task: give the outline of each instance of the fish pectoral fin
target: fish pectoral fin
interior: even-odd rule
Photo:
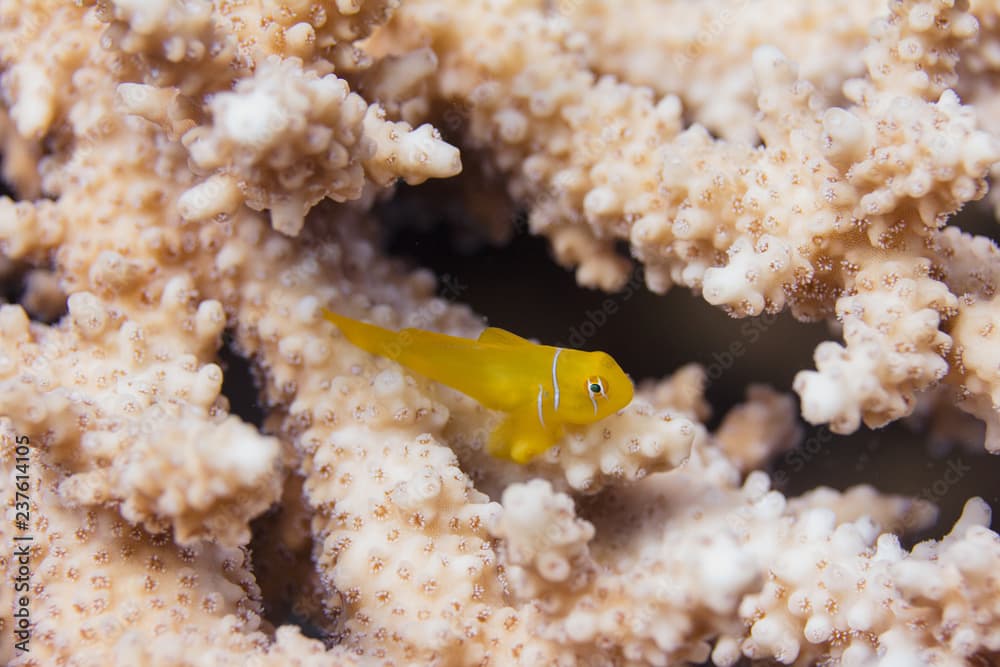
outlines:
[[[524,345],[535,345],[531,341],[503,329],[494,327],[487,327],[480,335],[477,340],[481,343],[515,346]]]
[[[539,424],[536,411],[533,406],[529,408],[521,408],[510,413],[491,434],[488,447],[489,453],[495,457],[508,459],[521,464],[527,463],[532,459],[550,448],[555,442],[555,437]]]

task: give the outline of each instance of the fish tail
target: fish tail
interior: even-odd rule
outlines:
[[[384,328],[347,317],[323,308],[322,310],[324,318],[336,325],[343,335],[353,344],[370,353],[391,358],[398,356],[398,352],[393,353],[398,346],[398,333]]]

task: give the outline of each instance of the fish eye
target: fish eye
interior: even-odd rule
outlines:
[[[591,395],[605,395],[605,390],[603,378],[597,377],[592,377],[587,380],[588,386],[588,390]]]

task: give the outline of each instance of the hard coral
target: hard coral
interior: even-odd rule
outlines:
[[[778,11],[768,26],[727,4],[494,1],[82,2],[0,4],[0,141],[5,179],[21,198],[0,197],[0,272],[31,266],[21,304],[0,307],[0,490],[9,500],[0,539],[32,533],[32,651],[0,645],[0,660],[12,665],[365,664],[735,664],[743,657],[795,664],[962,663],[1000,658],[996,601],[1000,546],[984,503],[974,498],[948,537],[903,549],[897,533],[928,525],[934,508],[864,486],[786,498],[760,469],[801,437],[791,398],[759,385],[711,431],[702,370],[693,365],[638,388],[633,405],[602,422],[575,429],[528,467],[490,459],[484,448],[497,417],[468,398],[355,348],[319,315],[323,306],[391,328],[415,326],[474,338],[483,326],[469,308],[435,296],[436,277],[386,258],[369,205],[400,177],[411,183],[458,173],[458,151],[429,124],[445,125],[460,148],[485,159],[480,174],[500,179],[581,284],[613,288],[625,281],[630,263],[615,248],[625,240],[656,291],[683,284],[737,316],[788,309],[800,319],[838,318],[846,344],[824,343],[796,381],[806,418],[844,432],[908,415],[921,392],[940,382],[988,427],[987,448],[998,449],[997,247],[950,225],[952,213],[984,194],[1000,148],[982,110],[990,104],[997,14],[989,2],[852,2],[819,41],[816,27],[838,12],[829,2]],[[260,430],[229,411],[219,350],[226,331],[232,348],[253,365],[265,427]],[[283,578],[290,605],[326,643],[262,614],[261,590],[281,589],[245,550],[253,528],[261,557],[310,567]],[[16,526],[15,473],[21,435],[30,438],[30,523]],[[0,633],[13,627],[12,587],[19,565],[0,555]],[[652,46],[693,66],[670,73],[650,68]],[[281,512],[250,523],[279,501]],[[732,20],[709,19],[730,6]]]
[[[397,2],[335,3],[299,3],[295,6],[274,3],[223,3],[218,8],[205,1],[178,4],[166,2],[140,4],[100,0],[96,14],[109,25],[102,38],[116,52],[133,55],[127,76],[144,82],[118,86],[119,110],[146,118],[182,137],[197,174],[210,176],[184,194],[180,213],[187,219],[204,219],[233,212],[244,203],[256,210],[271,210],[274,227],[292,236],[300,232],[305,214],[325,196],[340,202],[360,198],[368,178],[384,187],[400,176],[413,185],[431,177],[453,176],[461,170],[457,149],[444,143],[431,126],[414,129],[407,123],[388,121],[377,105],[372,107],[333,72],[353,69],[360,56],[352,44],[388,17]],[[259,25],[262,35],[250,28]]]
[[[244,544],[249,538],[248,521],[275,501],[280,488],[279,443],[225,412],[225,399],[219,399],[223,372],[217,364],[200,361],[216,348],[225,317],[218,301],[204,301],[196,310],[185,302],[183,278],[177,278],[142,323],[126,319],[85,291],[69,297],[69,311],[63,329],[31,327],[23,310],[16,306],[0,307],[0,356],[5,360],[0,375],[0,414],[21,414],[34,433],[43,433],[50,460],[66,472],[59,491],[68,503],[95,506],[119,503],[123,518],[158,531],[171,526],[176,540],[183,545],[208,536],[228,545]],[[174,329],[178,322],[191,333],[188,346],[180,346],[174,335],[165,335],[164,326]],[[217,442],[228,443],[220,452]]]

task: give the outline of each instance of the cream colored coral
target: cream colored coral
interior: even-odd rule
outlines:
[[[886,532],[898,534],[906,534],[925,526],[933,524],[938,518],[937,508],[929,501],[898,496],[885,497],[870,486],[855,486],[842,492],[826,487],[818,487],[798,497],[788,499],[788,508],[791,513],[800,516],[809,511],[822,508],[833,512],[837,523],[842,523],[852,521],[861,516],[869,516]]]
[[[947,356],[954,386],[980,377],[969,398],[981,402],[991,389],[987,350],[972,326],[928,325],[929,314],[959,323],[969,299],[989,301],[991,255],[974,240],[937,229],[939,217],[978,192],[990,142],[954,98],[911,98],[912,107],[883,106],[878,86],[860,84],[853,110],[829,111],[774,49],[757,51],[766,149],[717,141],[698,128],[683,130],[681,101],[589,74],[577,34],[530,2],[464,3],[411,0],[380,39],[399,36],[404,54],[431,47],[440,69],[430,76],[427,51],[392,81],[395,60],[380,60],[386,85],[357,73],[367,65],[355,42],[381,21],[392,3],[221,4],[185,23],[178,4],[105,3],[101,15],[59,4],[50,23],[81,58],[41,59],[44,81],[70,84],[53,98],[19,84],[3,105],[40,104],[50,118],[16,140],[30,151],[49,148],[36,177],[49,200],[0,203],[0,249],[13,258],[52,272],[68,299],[69,314],[55,324],[31,323],[17,305],[0,311],[5,360],[3,479],[9,479],[11,434],[42,426],[53,433],[35,451],[35,512],[44,600],[37,645],[46,662],[73,664],[578,664],[586,660],[642,665],[708,659],[731,665],[742,655],[810,660],[866,654],[865,607],[876,586],[836,588],[831,573],[883,568],[891,606],[866,626],[894,657],[920,651],[942,663],[996,653],[992,616],[977,611],[995,594],[996,535],[969,521],[946,542],[903,553],[876,526],[920,526],[928,516],[924,505],[862,489],[785,499],[761,472],[741,473],[794,440],[787,400],[756,392],[715,437],[705,427],[704,371],[690,365],[668,380],[639,387],[635,404],[612,419],[569,434],[545,458],[526,468],[495,462],[482,451],[495,417],[470,399],[352,346],[319,316],[322,305],[393,329],[410,325],[474,338],[483,324],[467,307],[437,298],[431,273],[405,270],[380,251],[375,222],[360,210],[389,174],[367,174],[359,205],[319,202],[297,238],[280,234],[267,214],[243,206],[241,183],[259,185],[261,201],[307,196],[311,184],[275,181],[280,149],[245,152],[224,124],[225,103],[266,83],[306,120],[282,140],[303,140],[326,127],[292,94],[358,77],[396,113],[417,115],[456,99],[469,124],[461,140],[491,156],[564,260],[581,261],[580,279],[612,286],[625,269],[613,241],[627,237],[661,289],[673,282],[704,288],[733,311],[790,306],[800,315],[825,316],[843,301],[845,328],[867,322],[885,345],[916,343],[871,369],[882,385],[851,400],[880,419],[935,375],[934,354]],[[303,496],[290,504],[295,547],[312,550],[301,612],[338,643],[328,648],[290,628],[261,623],[247,552],[217,542],[246,543],[248,521],[276,499],[288,466],[301,478]],[[269,436],[227,413],[216,358],[223,326],[254,367]],[[444,147],[427,128],[405,135],[365,97],[364,135],[398,137],[400,149],[373,153],[419,174]],[[0,22],[2,76],[40,54],[31,25],[51,6],[39,2]],[[200,169],[179,137],[207,130],[235,159]],[[825,213],[853,211],[868,194],[890,207],[863,229]],[[883,265],[936,292],[928,299],[878,283]],[[786,582],[786,595],[839,603],[839,610],[793,614],[776,582]],[[906,156],[906,143],[945,135],[961,148]],[[923,170],[932,173],[932,190],[917,199],[896,187]],[[202,193],[210,217],[185,217],[180,209],[192,191]],[[551,536],[524,505],[534,501],[562,532]],[[873,312],[875,293],[899,298],[899,312]],[[162,48],[172,30],[185,47],[175,63]],[[237,68],[214,58],[235,43]],[[892,121],[915,121],[891,132],[869,132]],[[941,336],[955,336],[951,352],[936,349]],[[848,159],[864,168],[848,183]],[[927,573],[946,584],[927,588]]]
[[[874,83],[883,89],[933,98],[954,87],[957,82],[955,68],[959,59],[959,48],[977,35],[979,28],[978,20],[969,12],[969,3],[950,0],[932,0],[918,3],[898,3],[889,5],[889,15],[874,22],[870,30],[875,38],[864,53],[867,68]]]
[[[53,28],[66,30],[72,22],[81,19],[81,12],[65,3],[47,2],[40,4],[31,11],[23,11],[17,3],[5,3],[0,9],[0,27],[5,37],[4,47],[0,51],[0,64],[3,68],[0,90],[6,108],[5,113],[22,139],[38,140],[46,133],[78,92],[79,83],[70,80],[73,72],[87,67],[88,50],[84,41],[68,40],[55,44],[43,38],[45,31]],[[15,62],[13,58],[15,53],[19,56]]]
[[[26,196],[35,197],[39,195],[39,176],[37,172],[37,165],[40,154],[40,149],[36,143],[25,139],[14,129],[13,122],[5,110],[0,110],[0,152],[5,156],[0,174],[6,183],[10,184]]]
[[[343,592],[349,615],[350,646],[375,656],[392,654],[378,639],[393,631],[400,637],[402,656],[446,656],[461,663],[480,658],[485,646],[499,646],[505,656],[529,639],[535,611],[509,607],[500,601],[495,557],[487,550],[484,530],[499,509],[473,490],[450,454],[432,434],[441,432],[453,405],[466,415],[476,415],[461,398],[446,390],[437,398],[422,381],[404,376],[387,360],[374,359],[337,337],[318,319],[319,298],[340,300],[347,291],[355,295],[334,307],[349,311],[375,299],[404,309],[399,316],[388,306],[371,309],[374,321],[396,327],[418,319],[456,333],[478,331],[478,324],[461,310],[437,306],[428,297],[432,285],[422,273],[402,281],[387,265],[372,262],[376,250],[349,219],[341,220],[337,243],[294,242],[273,234],[256,218],[246,217],[230,227],[210,223],[203,230],[205,259],[192,254],[184,265],[187,270],[207,260],[195,275],[213,276],[202,285],[236,307],[237,340],[261,358],[271,402],[288,407],[282,430],[301,447],[308,496],[317,513],[312,524],[323,546],[319,564],[329,583]],[[529,656],[577,655],[575,647],[560,648],[560,639],[530,638]],[[682,415],[701,402],[680,387],[670,384],[654,389],[661,410],[675,388]],[[80,262],[77,280],[125,297],[103,273],[89,273]],[[640,424],[653,418],[670,428],[685,421],[678,415],[669,422],[642,412],[641,404],[629,418]],[[368,269],[366,283],[350,283],[338,275],[357,271],[362,265]],[[369,440],[377,433],[394,434],[381,448],[373,450]],[[429,549],[434,560],[413,562],[414,555]],[[711,473],[734,481],[735,470]],[[132,135],[130,145],[143,139]]]
[[[676,467],[689,455],[692,444],[699,433],[699,426],[684,416],[667,401],[656,400],[656,388],[650,388],[638,392],[632,403],[621,412],[585,429],[571,430],[558,445],[539,458],[539,464],[547,468],[551,465],[561,468],[570,487],[578,491],[593,493],[607,485],[635,481],[651,473]]]
[[[401,174],[414,184],[430,176],[452,176],[461,169],[457,150],[443,143],[429,125],[412,132],[407,124],[386,122],[375,108],[369,108],[361,97],[350,92],[347,83],[331,74],[322,77],[304,70],[299,59],[282,60],[273,57],[259,64],[252,78],[239,82],[233,91],[216,94],[208,105],[214,123],[187,130],[182,139],[198,169],[219,175],[185,192],[180,203],[180,213],[187,219],[201,219],[234,212],[243,202],[257,210],[270,209],[274,227],[290,235],[299,234],[306,212],[325,196],[341,202],[361,197],[368,173],[378,184],[387,185]]]
[[[165,535],[154,535],[128,523],[112,508],[66,508],[57,496],[58,473],[39,453],[40,444],[36,439],[31,457],[31,534],[32,606],[33,630],[29,653],[16,655],[11,641],[0,643],[0,662],[22,666],[60,663],[80,667],[95,667],[111,664],[139,664],[159,666],[232,665],[286,665],[297,659],[308,665],[354,665],[346,651],[326,652],[318,641],[304,638],[294,627],[280,629],[272,643],[261,630],[259,594],[250,566],[249,553],[244,549],[203,543],[180,547]],[[0,418],[0,456],[6,473],[0,478],[0,493],[12,498],[12,478],[6,472],[13,467],[15,432],[8,418]],[[12,585],[0,588],[0,631],[11,637]],[[0,534],[6,543],[13,544],[13,509],[6,508]],[[12,581],[16,565],[5,553],[0,565],[5,583]]]
[[[359,82],[359,91],[363,96],[377,100],[392,118],[398,118],[413,125],[419,124],[420,119],[427,117],[429,112],[426,92],[437,66],[437,59],[432,49],[422,48],[399,56],[389,56],[380,59],[362,72]]]
[[[139,56],[144,67],[133,76],[145,78],[145,83],[122,83],[117,94],[119,110],[146,118],[177,135],[189,151],[197,172],[208,177],[183,194],[180,211],[186,219],[195,220],[233,214],[243,203],[257,210],[270,210],[275,227],[291,236],[299,233],[306,213],[323,198],[345,201],[360,198],[369,179],[382,186],[401,176],[414,185],[428,178],[453,176],[462,169],[457,149],[445,143],[430,125],[413,130],[408,123],[387,121],[381,111],[350,90],[347,82],[333,73],[350,45],[387,17],[394,2],[345,3],[305,3],[255,7],[202,1],[188,4],[112,2],[104,0],[97,5],[97,15],[111,24],[104,37],[112,50]],[[265,35],[247,34],[248,23],[265,26]],[[198,77],[183,76],[185,69],[197,64]],[[238,79],[230,91],[228,79]]]
[[[584,49],[588,63],[601,74],[611,74],[630,83],[650,86],[660,94],[678,94],[692,119],[725,139],[749,142],[755,141],[755,82],[747,55],[760,45],[773,45],[799,65],[801,78],[813,84],[826,98],[837,100],[844,80],[862,73],[865,66],[859,52],[868,40],[868,25],[886,10],[884,0],[823,0],[806,3],[771,3],[758,0],[709,0],[701,2],[649,2],[645,0],[626,0],[614,3],[603,0],[555,0],[549,3],[550,13],[559,15],[587,36],[588,43]]]
[[[982,420],[986,425],[985,447],[992,452],[1000,451],[1000,362],[996,357],[998,320],[995,313],[1000,285],[1000,249],[986,239],[965,234],[956,229],[947,229],[939,236],[949,281],[965,307],[959,310],[950,332],[954,342],[952,350],[950,373],[958,387],[959,406]]]
[[[686,467],[667,475],[655,475],[633,487],[613,490],[589,511],[589,522],[575,516],[568,499],[540,483],[512,486],[504,497],[504,511],[494,530],[509,545],[504,553],[513,592],[544,611],[537,634],[589,656],[595,643],[624,664],[670,664],[683,660],[733,664],[742,656],[811,664],[824,655],[850,657],[903,635],[902,648],[921,645],[910,630],[913,596],[907,575],[898,574],[885,548],[895,543],[895,560],[928,562],[921,546],[911,554],[900,551],[893,535],[879,535],[879,524],[921,526],[930,518],[925,505],[876,495],[871,488],[858,487],[842,494],[828,490],[790,501],[771,489],[764,473],[752,473],[740,488],[734,466],[712,445],[704,441]],[[976,650],[994,650],[987,620],[970,633],[967,645],[945,647],[933,639],[927,643],[937,660],[957,662]],[[956,577],[952,591],[972,595],[972,577],[967,583]],[[997,564],[992,546],[975,571]],[[962,546],[970,549],[979,540],[996,541],[996,534],[988,533]],[[927,635],[946,629],[944,623],[926,628]],[[564,561],[578,564],[564,577]],[[636,506],[646,508],[638,515],[631,513]],[[883,609],[883,597],[888,596],[891,604]]]
[[[525,599],[539,598],[551,590],[572,592],[584,587],[595,574],[595,567],[589,553],[588,544],[595,534],[593,525],[575,516],[573,501],[568,495],[554,492],[548,481],[536,479],[524,484],[512,484],[505,489],[502,500],[504,510],[496,525],[491,528],[491,533],[504,541],[502,555],[509,566],[507,574],[512,587]]]
[[[168,356],[191,342],[182,343],[204,318],[212,336],[196,337],[192,369],[186,370],[183,363],[165,370],[160,381],[154,368],[150,370],[146,385],[157,394],[141,394],[135,408],[150,407],[146,400],[161,408],[170,409],[171,390],[193,392],[194,408],[213,404],[221,377],[211,363],[199,371],[198,356],[214,355],[218,334],[225,321],[219,301],[208,301],[197,311],[192,312],[198,290],[213,293],[245,323],[253,323],[252,331],[236,327],[243,344],[275,342],[274,357],[260,360],[262,368],[277,390],[268,400],[290,411],[289,434],[296,438],[315,407],[308,396],[330,397],[326,388],[313,389],[302,383],[303,401],[290,401],[299,390],[296,374],[304,362],[312,365],[303,377],[320,384],[339,374],[345,387],[357,383],[349,364],[332,376],[316,365],[329,358],[330,329],[304,333],[318,324],[317,293],[328,298],[353,289],[351,283],[309,280],[322,266],[315,256],[306,260],[298,254],[301,249],[266,231],[261,218],[242,211],[240,224],[209,222],[200,228],[182,223],[173,208],[178,196],[191,182],[191,174],[184,167],[185,154],[170,143],[160,144],[159,160],[147,159],[157,148],[155,130],[147,124],[119,120],[111,113],[113,83],[105,78],[93,97],[80,102],[110,118],[101,154],[88,150],[75,151],[49,173],[48,188],[60,197],[54,209],[26,205],[30,216],[42,213],[63,237],[57,240],[34,232],[46,225],[30,225],[23,239],[12,220],[21,208],[8,203],[5,222],[11,238],[23,243],[18,252],[23,256],[47,252],[61,240],[59,267],[62,282],[70,292],[71,312],[80,311],[82,329],[95,335],[94,341],[118,341],[109,334],[120,327],[128,330],[122,335],[126,344],[116,349],[134,366],[133,353],[142,352],[154,359],[161,346]],[[214,486],[192,486],[191,505],[185,506],[185,496],[177,497],[175,483],[198,472],[228,473],[237,477],[244,470],[251,471],[264,457],[252,456],[233,465],[216,450],[215,457],[228,466],[226,470],[198,470],[198,443],[203,433],[181,403],[177,424],[192,429],[182,435],[182,442],[194,445],[181,460],[172,460],[165,449],[147,461],[130,457],[120,445],[140,447],[147,441],[98,442],[94,445],[120,447],[103,455],[116,455],[136,477],[117,480],[138,485],[129,491],[140,511],[157,494],[163,495],[167,511],[198,511]],[[399,511],[392,523],[404,527],[418,508],[430,509],[437,500],[427,483],[415,478],[409,488],[404,482],[412,476],[408,461],[403,457],[392,472]],[[380,415],[410,431],[439,428],[448,412],[422,397],[419,391],[411,390],[402,397],[400,409]],[[322,243],[323,254],[336,261],[329,270],[356,270],[355,262],[362,262],[374,252],[370,242],[348,232],[342,244]],[[453,475],[439,482],[445,486],[440,520],[428,528],[450,530],[450,510],[464,499],[467,484]],[[363,577],[367,570],[347,567],[355,554],[366,554],[360,541],[358,549],[345,556],[343,572],[324,561],[324,570],[336,577],[328,584],[349,593],[356,588],[352,577]],[[267,309],[262,311],[261,304],[276,305],[282,284],[295,286],[305,307],[294,320]],[[82,202],[96,196],[114,203],[82,224],[77,214]],[[362,494],[339,500],[340,510],[351,509],[353,500],[361,514],[373,509],[367,504],[368,494],[359,483]],[[250,514],[260,512],[269,500],[266,486],[255,491],[253,501],[240,507]],[[234,516],[221,538],[246,540],[246,527]],[[397,370],[395,380],[384,374],[379,385],[387,402],[403,381]],[[360,351],[341,340],[337,364],[360,358]],[[48,502],[64,503],[86,489],[67,484],[60,488],[60,501],[51,496]],[[417,626],[410,642],[421,651],[433,650],[424,645],[426,626]],[[365,406],[381,412],[386,406],[375,407],[366,380],[358,387]],[[65,657],[76,652],[72,635],[56,635]],[[323,484],[313,489],[315,506],[323,506],[332,489]],[[113,660],[113,645],[95,646],[95,652],[105,664]],[[425,296],[432,286],[425,275],[413,278],[414,287]],[[390,295],[401,280],[390,271],[382,283]],[[450,598],[436,601],[439,623],[442,613],[453,614]],[[448,452],[441,445],[413,445],[414,450],[433,451],[438,457]],[[364,588],[364,605],[376,605],[378,589]],[[151,351],[128,335],[144,328]],[[251,432],[250,441],[269,446],[275,454],[274,441]],[[232,424],[230,429],[215,428],[217,436],[248,430],[244,425]],[[280,469],[274,469],[260,481],[266,485],[280,481]],[[466,548],[467,539],[457,536],[453,544],[442,543],[442,548]],[[175,652],[158,647],[166,663],[178,660]],[[408,536],[408,543],[424,547],[426,543],[419,533]],[[59,332],[41,328],[39,335],[59,341]],[[78,389],[84,400],[99,390],[97,386]],[[405,445],[393,442],[389,451],[404,457]],[[57,362],[56,349],[41,349],[45,357]],[[195,375],[193,388],[185,387],[185,373]],[[114,175],[124,170],[133,176],[128,182]],[[141,372],[124,374],[137,382],[144,379]],[[187,531],[200,528],[178,521],[178,528]],[[365,613],[353,606],[354,618],[360,622]],[[320,467],[312,484],[321,480],[327,469]],[[427,420],[421,404],[428,406],[435,413]],[[374,433],[386,426],[386,422],[374,420]],[[156,382],[173,381],[178,386],[161,388]],[[364,459],[355,474],[364,480]],[[76,172],[90,174],[84,181],[73,178]],[[195,469],[179,475],[185,464],[193,464]],[[427,582],[414,580],[414,590],[420,590]],[[27,323],[22,321],[22,337],[28,339]],[[18,428],[27,427],[23,416],[18,415]],[[317,422],[325,417],[325,410],[316,410]],[[378,286],[378,272],[370,274],[374,286]],[[236,448],[238,441],[215,445]],[[133,318],[136,324],[126,326],[121,320]],[[303,439],[302,456],[311,440]],[[369,437],[358,442],[370,448]],[[150,478],[150,467],[156,467],[156,477]],[[453,571],[443,570],[441,582]],[[342,472],[351,470],[345,460]],[[104,194],[95,196],[92,186]],[[163,187],[172,195],[164,198]],[[216,507],[226,507],[223,498]],[[339,525],[330,517],[330,527]],[[84,287],[95,294],[87,297]],[[277,635],[288,638],[287,630]],[[184,531],[177,538],[190,536]]]
[[[365,38],[386,21],[400,4],[400,0],[299,0],[295,2],[284,2],[280,0],[266,0],[262,2],[228,6],[219,3],[216,8],[231,24],[244,46],[263,53],[280,53],[290,49],[294,52],[289,55],[318,55],[329,58],[340,67],[351,64],[351,61],[365,56],[354,48],[354,43]]]
[[[47,251],[58,245],[62,238],[62,226],[56,222],[47,214],[50,209],[44,202],[33,204],[25,202],[18,203],[4,197],[0,202],[0,246],[5,256],[14,259],[33,259],[39,262],[43,260]]]
[[[988,528],[992,511],[982,499],[974,498],[967,501],[962,515],[948,535],[939,542],[929,541],[916,545],[910,556],[891,566],[890,573],[896,580],[906,604],[901,606],[902,616],[915,619],[927,619],[923,628],[914,622],[924,656],[938,656],[946,652],[968,658],[981,651],[1000,652],[1000,607],[996,604],[1000,592],[995,574],[997,562],[1000,558],[1000,538]],[[912,650],[903,645],[901,651]]]
[[[394,32],[376,34],[372,50],[378,52],[429,46],[436,52],[440,70],[438,94],[467,120],[469,144],[487,147],[495,136],[495,161],[505,171],[518,171],[509,188],[515,198],[531,203],[531,230],[549,236],[558,261],[577,268],[579,282],[610,288],[621,285],[627,277],[628,263],[613,250],[613,234],[571,222],[587,219],[611,225],[626,211],[650,206],[656,196],[654,181],[643,174],[656,169],[657,155],[649,150],[663,137],[673,136],[680,128],[680,108],[675,99],[665,99],[656,108],[650,92],[619,85],[608,79],[596,82],[572,51],[564,52],[562,46],[574,47],[566,26],[508,1],[496,6],[501,13],[484,15],[475,4],[420,2],[403,5],[393,19]],[[499,45],[515,40],[525,47],[509,50]],[[468,25],[470,30],[460,36],[457,25]],[[397,34],[395,27],[406,24],[406,34]]]
[[[771,579],[760,594],[746,597],[739,612],[753,624],[742,646],[743,653],[751,657],[773,656],[786,663],[806,657],[813,661],[832,648],[843,662],[853,664],[880,661],[884,664],[909,663],[963,665],[977,653],[997,652],[1000,642],[996,632],[995,581],[989,574],[1000,561],[1000,539],[988,529],[989,509],[981,499],[971,499],[951,533],[940,542],[924,542],[905,553],[894,535],[882,534],[873,545],[874,533],[862,522],[835,527],[833,515],[822,509],[805,514],[801,527],[790,535],[792,547],[775,556]],[[979,613],[963,613],[975,607]]]
[[[114,50],[149,60],[146,70],[162,85],[183,81],[184,93],[190,93],[221,74],[235,57],[235,41],[220,35],[213,18],[213,4],[205,0],[196,0],[180,3],[158,0],[138,2],[131,0],[85,0],[79,4],[95,7],[94,16],[109,24],[101,39]],[[186,76],[189,69],[201,70],[194,76]]]
[[[281,2],[274,1],[229,3],[200,0],[178,3],[166,1],[136,2],[132,0],[84,0],[83,5],[96,6],[96,15],[109,26],[102,37],[113,49],[141,57],[135,75],[149,79],[149,83],[161,86],[180,85],[184,95],[193,95],[226,86],[226,70],[234,66],[249,67],[271,55],[317,59],[324,68],[332,69],[331,61],[343,66],[361,56],[352,43],[367,36],[373,28],[387,19],[399,0],[372,0]]]
[[[747,401],[728,412],[715,434],[719,446],[742,471],[756,470],[781,452],[795,447],[802,438],[802,431],[796,419],[794,400],[789,396],[780,393],[765,385],[752,385],[747,390]]]
[[[720,137],[750,142],[756,138],[754,81],[746,55],[762,44],[775,46],[799,65],[800,75],[836,104],[843,100],[841,88],[846,80],[863,74],[866,64],[880,69],[901,85],[922,87],[948,63],[959,57],[972,61],[969,69],[977,75],[975,85],[963,86],[963,99],[990,85],[977,76],[996,69],[995,44],[996,9],[991,2],[972,2],[970,15],[949,9],[954,17],[949,28],[956,41],[943,47],[925,38],[934,22],[936,3],[920,3],[893,25],[884,20],[888,4],[881,0],[854,0],[850,2],[770,3],[757,0],[713,0],[695,3],[662,3],[633,0],[615,3],[598,0],[549,1],[549,11],[565,19],[587,35],[586,58],[594,69],[632,83],[651,86],[661,94],[679,94],[692,118]],[[912,64],[912,76],[899,73],[893,66],[883,68],[889,55],[885,50],[862,57],[862,51],[872,32],[895,31],[904,59]],[[976,22],[987,27],[977,45],[958,42],[977,28]],[[954,78],[945,72],[934,86],[954,87]]]
[[[929,277],[930,262],[886,262],[861,271],[855,277],[857,294],[838,299],[838,315],[844,323],[845,347],[833,342],[822,342],[814,354],[818,371],[802,371],[795,378],[795,388],[802,398],[802,416],[814,423],[829,423],[835,432],[846,433],[858,429],[863,414],[867,425],[879,426],[912,412],[916,392],[944,378],[949,366],[945,360],[951,344],[949,337],[940,330],[941,314],[954,311],[958,302],[944,284]]]
[[[245,543],[249,537],[248,521],[277,499],[280,464],[278,444],[225,413],[225,401],[220,402],[222,371],[216,364],[198,361],[215,348],[225,319],[219,302],[206,301],[196,310],[188,305],[182,279],[172,284],[154,317],[142,323],[122,318],[90,293],[78,292],[70,296],[68,317],[64,330],[31,330],[25,313],[18,305],[0,308],[2,371],[0,375],[0,415],[22,414],[22,423],[34,433],[48,433],[52,457],[70,473],[59,487],[65,500],[90,507],[118,503],[125,518],[155,532],[171,527],[176,540],[183,545],[208,536],[230,545]],[[179,325],[189,330],[193,343],[181,348],[165,333]]]

